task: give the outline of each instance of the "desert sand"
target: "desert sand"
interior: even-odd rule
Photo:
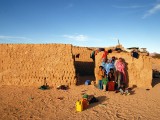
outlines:
[[[83,84],[78,86],[72,86],[67,90],[59,90],[54,86],[48,90],[41,90],[36,87],[9,86],[5,85],[0,87],[0,112],[1,120],[10,120],[29,119],[34,120],[32,119],[53,120],[93,120],[160,120],[160,79],[155,79],[153,82],[153,88],[149,90],[144,89],[140,88],[132,88],[131,95],[127,96],[123,95],[119,95],[121,94],[110,91],[104,92],[98,89],[93,85],[89,85],[87,86]],[[89,105],[88,109],[84,110],[81,112],[76,112],[75,105],[76,101],[81,98],[84,93],[91,95],[93,95],[99,99],[99,103],[94,103]],[[86,78],[80,78],[85,80]]]

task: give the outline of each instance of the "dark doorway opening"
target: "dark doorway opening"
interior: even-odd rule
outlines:
[[[156,70],[152,70],[152,87],[153,87],[158,84],[160,83],[160,71]]]
[[[79,61],[75,61],[75,65],[76,73],[78,81],[77,80],[77,85],[81,85],[85,83],[86,80],[94,81],[95,80],[94,71],[95,63],[93,62],[87,62]]]

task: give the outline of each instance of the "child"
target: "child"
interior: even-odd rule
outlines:
[[[98,77],[98,81],[99,79],[98,84],[98,88],[102,90],[103,89],[102,80],[104,76],[105,73],[102,66],[99,66]]]
[[[107,65],[106,63],[106,67],[107,75],[109,73],[111,68],[115,71],[114,61],[111,59],[109,59]]]
[[[115,81],[115,77],[114,70],[113,68],[110,68],[110,72],[108,74],[108,80],[111,81]]]
[[[127,87],[126,89],[124,82],[122,85],[121,83],[119,90],[122,96],[123,94],[127,95],[130,95],[130,92],[129,94]]]
[[[106,91],[106,88],[108,81],[107,75],[105,74],[103,79],[102,80],[103,87],[103,91]]]

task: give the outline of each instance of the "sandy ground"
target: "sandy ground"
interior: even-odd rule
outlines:
[[[67,90],[58,90],[55,88],[48,90],[41,90],[35,87],[28,87],[6,86],[0,86],[0,120],[14,120],[27,119],[35,120],[33,119],[54,120],[111,120],[160,120],[160,79],[156,79],[154,82],[154,86],[152,89],[148,90],[140,88],[134,88],[131,92],[132,94],[128,96],[120,95],[120,93],[110,92],[104,92],[98,89],[92,85],[86,86],[85,85],[73,86]],[[75,106],[75,102],[79,99],[81,99],[83,93],[86,93],[90,95],[93,95],[99,99],[99,103],[94,103],[89,106],[89,108],[81,112],[76,112]]]

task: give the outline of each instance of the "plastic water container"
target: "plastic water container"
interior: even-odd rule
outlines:
[[[82,100],[78,100],[76,103],[76,111],[80,112],[83,111],[83,107]]]
[[[87,99],[82,99],[82,101],[83,109],[87,109],[89,105],[89,103]]]

